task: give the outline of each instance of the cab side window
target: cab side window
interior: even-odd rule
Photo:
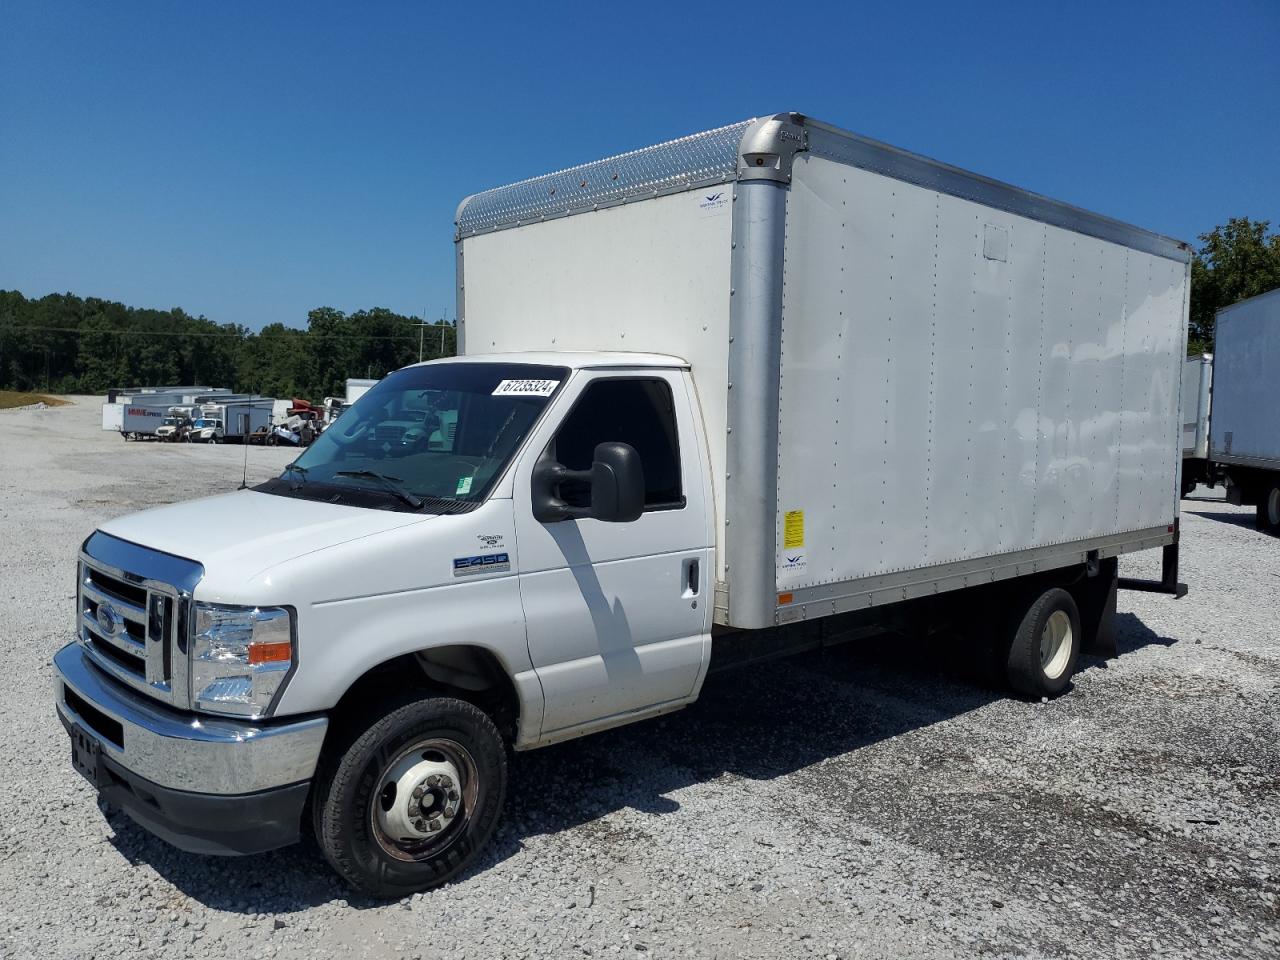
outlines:
[[[633,447],[639,455],[645,475],[645,510],[680,509],[686,504],[682,490],[677,429],[672,393],[669,383],[660,379],[627,378],[596,381],[588,386],[559,430],[554,441],[554,455],[559,462],[572,470],[590,470],[596,445],[605,442],[623,442]],[[589,486],[578,482],[562,482],[560,486],[560,497],[571,506],[588,506]]]

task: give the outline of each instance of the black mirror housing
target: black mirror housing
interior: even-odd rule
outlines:
[[[539,522],[550,523],[573,519],[591,518],[606,522],[630,522],[638,519],[643,512],[645,489],[643,470],[638,453],[629,445],[618,441],[596,445],[591,469],[582,471],[570,470],[545,453],[534,468],[531,477],[532,514]],[[590,485],[590,505],[586,507],[571,506],[561,499],[558,492],[559,483],[566,480],[585,482]]]
[[[642,465],[638,454],[632,446],[618,441],[598,444],[594,452],[591,473],[591,499],[590,514],[592,518],[607,522],[632,522],[643,514],[645,488]]]

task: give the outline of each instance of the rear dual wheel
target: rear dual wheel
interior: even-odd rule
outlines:
[[[1081,619],[1077,605],[1071,593],[1055,586],[1041,593],[1011,626],[1005,662],[1005,676],[1010,686],[1020,695],[1033,699],[1056,697],[1066,690],[1078,662],[1082,638]]]
[[[508,782],[505,744],[491,719],[474,705],[448,697],[410,701],[341,740],[318,769],[312,805],[316,838],[329,862],[352,886],[374,897],[400,897],[444,884],[470,865],[489,842],[499,820]]]
[[[1274,534],[1280,535],[1280,481],[1270,483],[1265,487],[1256,507],[1257,529]]]

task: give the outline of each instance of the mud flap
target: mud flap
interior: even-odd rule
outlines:
[[[1115,622],[1118,586],[1118,558],[1111,557],[1099,560],[1096,574],[1079,582],[1074,590],[1084,635],[1082,639],[1082,652],[1106,659],[1118,657]]]

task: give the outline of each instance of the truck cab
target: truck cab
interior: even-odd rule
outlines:
[[[156,431],[157,438],[163,441],[173,442],[185,439],[192,428],[192,421],[188,416],[170,415],[164,418]]]
[[[195,420],[187,434],[187,438],[192,442],[215,443],[221,443],[225,436],[223,420],[207,416],[202,416]]]
[[[705,440],[687,363],[657,354],[546,354],[460,358],[411,366],[379,382],[276,478],[252,490],[151,510],[107,523],[85,542],[80,559],[78,640],[58,653],[60,715],[76,746],[76,765],[133,818],[182,848],[206,852],[253,853],[296,841],[309,793],[321,832],[340,845],[355,843],[353,883],[383,892],[419,887],[462,862],[444,853],[483,842],[505,785],[504,741],[521,750],[681,707],[697,696],[710,656],[712,606],[705,598],[715,548]],[[422,424],[430,443],[392,442],[406,420]],[[434,716],[428,737],[416,721],[429,691]],[[385,762],[369,764],[373,730]]]

